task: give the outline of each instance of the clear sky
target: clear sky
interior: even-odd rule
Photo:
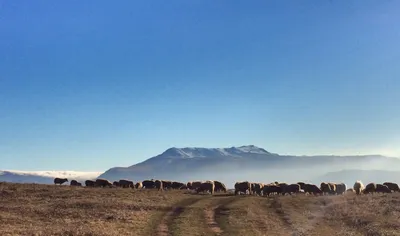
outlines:
[[[378,153],[400,157],[400,13],[400,1],[335,1],[204,1],[200,0],[148,1],[9,1],[0,1],[0,153],[1,169],[42,170],[104,170],[114,166],[128,166],[156,155],[171,147],[226,147],[253,144],[272,152],[283,154],[364,154]]]

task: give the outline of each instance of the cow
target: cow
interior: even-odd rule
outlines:
[[[364,188],[364,187],[363,183],[359,180],[357,180],[354,185],[353,188],[358,196],[360,194],[363,192]]]
[[[151,189],[155,188],[155,181],[153,180],[146,180],[142,181],[143,188],[147,189]]]
[[[396,192],[400,192],[400,189],[398,184],[396,183],[388,182],[384,182],[383,185],[386,185],[391,191]]]
[[[204,192],[211,192],[209,193],[214,194],[215,186],[213,181],[206,181],[201,184],[199,188],[198,187],[196,191],[197,193]]]
[[[90,187],[95,187],[95,181],[91,180],[86,180],[85,182],[85,186]]]
[[[312,184],[304,184],[304,189],[303,189],[305,193],[316,195],[322,195],[323,193],[321,189],[317,186]]]
[[[323,182],[320,184],[320,188],[324,195],[329,194],[332,192],[331,187],[328,183]]]
[[[54,180],[54,184],[58,184],[61,185],[65,183],[66,182],[68,182],[68,179],[66,178],[55,178]]]
[[[377,185],[374,183],[370,183],[366,185],[362,192],[364,194],[375,193],[376,191]]]
[[[348,193],[353,194],[351,193],[355,193],[355,190],[352,188],[346,190],[346,195]]]
[[[73,186],[81,186],[83,185],[76,180],[71,180],[70,185]]]
[[[346,184],[342,183],[338,184],[336,184],[336,193],[337,195],[341,195],[344,194],[347,188]]]
[[[215,179],[214,184],[215,188],[215,192],[222,192],[226,193],[227,192],[227,188],[226,188],[225,184],[221,183],[223,182],[217,181]]]
[[[136,190],[137,189],[139,189],[143,188],[143,186],[142,182],[137,182],[135,185]]]
[[[303,182],[297,182],[297,184],[299,184],[301,189],[305,191],[305,183]]]
[[[174,189],[178,190],[181,189],[187,189],[187,188],[186,184],[179,182],[174,181],[173,183],[172,181],[171,188]]]
[[[251,194],[252,190],[251,187],[251,183],[247,181],[244,182],[236,182],[234,187],[235,189],[235,195],[237,195],[241,193],[245,193],[246,194],[248,190],[248,194]]]
[[[262,191],[264,196],[270,196],[272,194],[281,194],[282,192],[282,190],[280,186],[275,184],[268,184],[263,186],[263,191]]]
[[[379,193],[390,193],[392,192],[389,188],[388,186],[381,184],[377,184],[376,187],[376,192]]]
[[[172,181],[162,180],[161,180],[163,187],[163,189],[171,189],[172,187]]]
[[[160,180],[155,180],[154,183],[155,185],[155,189],[156,187],[159,191],[163,191],[163,182]]]
[[[331,190],[330,193],[331,195],[335,195],[336,193],[336,184],[334,183],[329,182],[328,185],[329,185]]]
[[[124,179],[120,179],[122,180],[118,180],[120,181],[118,182],[121,187],[124,188],[134,188],[134,184],[133,181],[128,180]]]
[[[260,195],[260,196],[262,195],[262,191],[264,186],[262,183],[252,183],[251,189],[252,189],[253,194]]]
[[[109,181],[105,179],[96,179],[95,184],[96,187],[112,187],[112,183]]]
[[[200,181],[195,181],[191,183],[191,189],[193,190],[197,190],[197,188],[199,188],[201,186],[202,182]]]
[[[294,193],[299,193],[300,191],[300,185],[298,184],[292,184],[284,186],[282,190],[283,190],[282,195],[288,194],[291,195]]]

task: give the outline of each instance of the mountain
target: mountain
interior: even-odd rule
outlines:
[[[207,148],[193,147],[179,148],[173,147],[156,156],[150,158],[140,163],[127,167],[115,167],[108,170],[99,177],[115,181],[123,178],[135,180],[153,179],[172,179],[186,181],[197,179],[218,179],[232,183],[241,180],[247,180],[269,182],[277,180],[290,182],[293,181],[310,181],[313,179],[332,171],[339,171],[345,169],[379,169],[386,170],[395,169],[400,167],[400,159],[378,155],[344,156],[325,155],[323,156],[303,156],[281,155],[269,152],[262,148],[252,145],[224,148]]]
[[[75,179],[79,181],[83,181],[89,179],[94,179],[98,177],[102,172],[88,172],[66,171],[26,171],[8,170],[0,171],[0,181],[3,182],[26,183],[53,184],[54,177],[67,178],[70,182],[70,180]]]

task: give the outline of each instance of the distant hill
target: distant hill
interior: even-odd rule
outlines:
[[[370,169],[372,168],[386,170],[395,169],[400,167],[400,159],[378,155],[346,156],[301,156],[281,155],[269,152],[262,148],[252,145],[226,148],[197,148],[193,147],[179,148],[173,147],[156,156],[150,158],[140,163],[127,167],[115,167],[108,170],[99,177],[111,180],[116,180],[124,178],[136,180],[140,180],[153,178],[164,179],[174,179],[184,181],[196,179],[218,179],[232,183],[239,180],[250,180],[268,182],[278,180],[290,182],[300,180],[305,181],[309,181],[330,172],[346,169]]]
[[[52,184],[55,177],[66,178],[70,181],[70,180],[75,179],[79,181],[83,181],[87,179],[94,179],[98,177],[102,172],[88,172],[66,171],[24,171],[8,170],[6,171],[0,171],[0,182],[26,183]]]

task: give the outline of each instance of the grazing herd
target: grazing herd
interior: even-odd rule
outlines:
[[[346,184],[340,183],[323,182],[318,186],[313,184],[301,182],[291,184],[275,182],[267,184],[245,181],[243,182],[236,182],[234,186],[234,194],[239,195],[243,194],[264,196],[279,195],[305,194],[312,195],[341,195],[347,193],[354,193],[358,195],[363,194],[400,192],[400,189],[398,184],[390,182],[385,182],[381,184],[370,183],[365,186],[361,181],[356,181],[353,186],[353,188],[347,188]],[[133,181],[124,179],[119,180],[112,183],[108,180],[99,178],[95,180],[85,180],[85,187],[99,187],[145,189],[170,190],[191,190],[197,193],[204,193],[227,192],[227,188],[222,182],[214,180],[200,181],[195,181],[184,183],[175,181],[159,180],[152,179],[134,183]],[[65,178],[55,178],[53,183],[61,185],[69,181]],[[71,186],[84,186],[79,182],[73,179],[70,183]]]
[[[282,183],[276,182],[268,184],[256,183],[251,183],[246,181],[244,182],[237,182],[235,185],[235,195],[242,194],[250,194],[263,196],[278,195],[290,195],[300,193],[311,195],[342,195],[346,193],[364,194],[375,193],[385,193],[400,192],[398,184],[390,182],[386,182],[382,184],[371,183],[364,187],[363,183],[360,181],[356,181],[352,188],[348,189],[345,183],[330,183],[322,182],[319,187],[317,185],[300,182],[293,184]]]

